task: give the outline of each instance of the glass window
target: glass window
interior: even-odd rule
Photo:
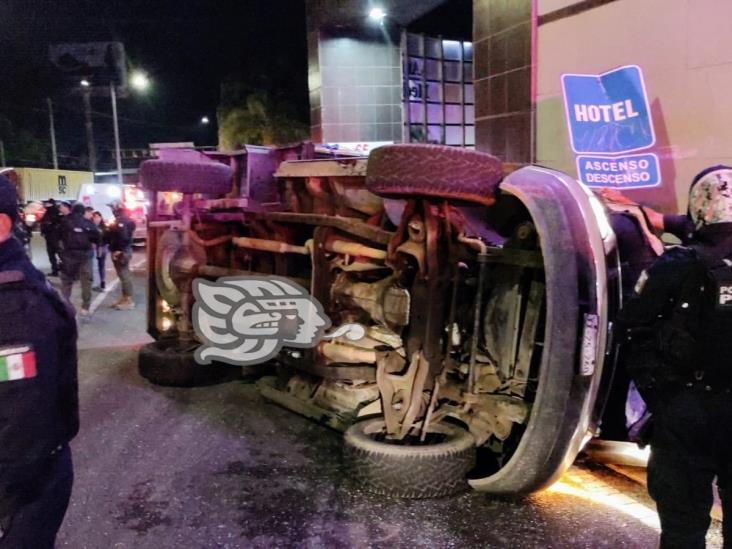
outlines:
[[[445,144],[450,145],[462,145],[463,137],[463,126],[446,126],[445,130],[446,134]]]
[[[475,130],[474,126],[470,125],[472,126],[466,126],[465,129],[465,143],[467,147],[467,145],[474,146],[475,144]]]
[[[463,67],[464,81],[469,83],[473,81],[473,64],[471,63],[464,63]]]
[[[463,120],[462,115],[462,105],[448,105],[450,104],[446,105],[445,104],[446,123],[451,124],[462,124]]]
[[[464,87],[465,98],[464,102],[469,104],[473,104],[475,102],[474,97],[474,88],[472,84],[466,84]]]
[[[405,95],[407,95],[411,101],[422,101],[424,93],[424,86],[421,81],[415,80],[409,80],[406,85],[405,90]]]
[[[440,71],[440,62],[436,60],[427,59],[425,62],[425,78],[432,80],[441,80]]]
[[[443,123],[443,108],[442,104],[427,104],[428,116],[428,123],[432,124],[437,123]]]
[[[416,77],[421,78],[424,73],[424,62],[422,58],[408,57],[408,73],[410,77]]]
[[[442,101],[441,84],[432,82],[426,82],[426,99],[429,101]]]
[[[443,54],[445,59],[460,61],[462,57],[461,43],[457,41],[447,40],[442,40]]]
[[[407,34],[407,45],[408,53],[413,55],[417,55],[421,56],[423,54],[422,49],[422,40],[421,36],[413,34]]]
[[[428,129],[427,136],[427,143],[439,144],[444,142],[442,138],[442,131],[443,127],[439,125],[431,125],[426,128]]]
[[[445,84],[445,101],[457,103],[461,102],[461,90],[462,86],[459,84]]]
[[[444,72],[444,80],[452,82],[461,82],[460,66],[460,62],[443,62]]]
[[[441,45],[439,40],[431,38],[425,38],[425,56],[437,58],[441,58]]]
[[[414,142],[421,143],[426,142],[425,135],[424,126],[410,126],[409,131],[410,138],[410,142]]]
[[[415,103],[413,102],[409,104],[409,109],[410,117],[409,119],[411,123],[424,123],[424,106],[420,103]]]
[[[404,137],[412,142],[423,142],[475,148],[473,68],[473,43],[429,37],[415,34],[407,34],[401,72],[404,83],[403,88],[404,99],[401,107],[397,107],[395,120],[402,118],[405,124]],[[377,97],[377,103],[381,105],[381,98]]]

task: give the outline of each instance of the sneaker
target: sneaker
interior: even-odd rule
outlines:
[[[45,275],[48,277],[59,277],[59,273],[57,272],[52,272]]]
[[[118,310],[130,310],[134,309],[135,305],[135,303],[129,298],[123,298],[121,301],[114,305],[114,308]]]
[[[82,317],[86,317],[90,315],[89,310],[85,308],[81,308],[79,311],[79,316]]]
[[[111,304],[110,303],[110,308],[117,308],[118,306],[119,305],[125,302],[125,298],[124,297],[120,297],[120,298]]]
[[[103,287],[105,286],[96,286],[92,288],[93,291],[101,293],[106,292],[106,289]]]

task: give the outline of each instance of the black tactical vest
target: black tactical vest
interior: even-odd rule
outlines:
[[[670,311],[658,324],[657,339],[660,353],[669,370],[670,376],[702,381],[711,385],[732,387],[732,260],[716,258],[693,248],[696,258],[696,262],[684,281]]]

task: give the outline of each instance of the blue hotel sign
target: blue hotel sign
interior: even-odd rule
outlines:
[[[627,153],[644,150],[655,145],[655,137],[647,95],[640,67],[630,64],[599,75],[564,74],[562,78],[566,116],[573,151],[579,155],[577,159],[579,179],[590,186],[606,186],[626,188],[648,187],[660,184],[658,159],[655,154],[632,155],[627,157]],[[625,155],[621,158],[605,158]]]

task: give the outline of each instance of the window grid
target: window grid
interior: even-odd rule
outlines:
[[[444,144],[475,149],[474,96],[472,72],[472,42],[450,41],[418,34],[403,32],[402,37],[402,52],[404,83],[403,90],[404,133],[402,141]]]

